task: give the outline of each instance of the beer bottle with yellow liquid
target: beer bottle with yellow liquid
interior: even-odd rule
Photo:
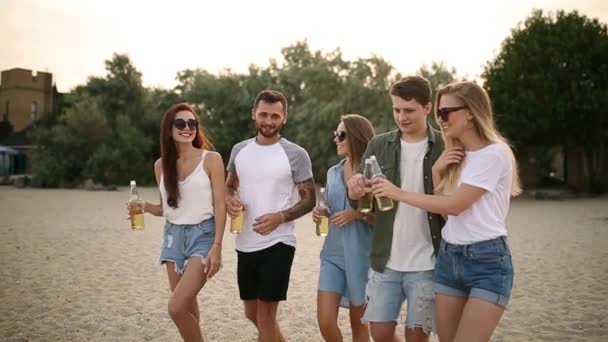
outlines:
[[[394,205],[392,200],[386,197],[376,197],[376,201],[378,206],[378,210],[383,211],[388,211],[392,209]],[[387,178],[382,172],[380,167],[374,155],[369,158],[371,164],[372,178],[379,177]]]
[[[324,237],[328,235],[329,227],[329,210],[325,203],[325,188],[320,188],[320,200],[319,204],[320,212],[320,217],[319,221],[316,226],[316,235],[319,236]]]
[[[367,158],[365,161],[364,171],[363,172],[365,187],[365,194],[358,201],[358,211],[365,214],[372,212],[373,201],[372,186],[371,180],[373,176],[372,170],[372,166],[370,158]]]
[[[230,228],[230,232],[234,234],[239,234],[241,233],[244,219],[244,215],[245,207],[241,205],[240,211],[238,215],[236,217],[232,218],[231,219]],[[238,192],[237,195],[238,197]]]
[[[129,211],[131,222],[131,226],[132,230],[144,230],[144,221],[143,202],[140,197],[137,190],[136,185],[136,181],[132,180],[130,183],[130,204]]]

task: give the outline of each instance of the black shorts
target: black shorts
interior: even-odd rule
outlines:
[[[263,250],[252,252],[245,252],[237,251],[238,258],[237,271],[237,278],[241,300],[258,300],[274,302],[286,300],[290,276],[291,268],[295,252],[295,247],[282,243],[278,243]]]

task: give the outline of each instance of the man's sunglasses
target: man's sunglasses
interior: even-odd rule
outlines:
[[[456,107],[445,107],[437,110],[437,115],[443,122],[447,122],[449,118],[450,113],[463,109],[467,108],[467,106],[458,106]]]
[[[335,131],[334,134],[334,138],[337,138],[339,142],[341,142],[345,140],[347,135],[345,131]]]
[[[179,130],[182,130],[186,128],[186,126],[193,130],[197,128],[198,126],[198,121],[194,119],[188,119],[187,121],[183,119],[175,119],[173,123],[175,127]]]

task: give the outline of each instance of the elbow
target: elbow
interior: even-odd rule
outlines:
[[[455,205],[447,208],[444,213],[440,213],[443,214],[444,214],[452,216],[458,216],[467,208],[465,208],[461,206]]]

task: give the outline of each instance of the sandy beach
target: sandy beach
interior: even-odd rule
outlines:
[[[0,321],[0,341],[180,341],[179,335],[165,309],[169,293],[165,269],[156,266],[164,219],[146,215],[144,231],[131,231],[125,213],[125,202],[128,197],[127,189],[113,192],[87,192],[79,190],[47,190],[0,187]],[[608,196],[598,198],[561,201],[540,201],[522,198],[512,203],[508,224],[515,269],[515,284],[509,309],[497,329],[492,341],[608,341]],[[315,236],[311,218],[307,215],[297,222],[298,243],[287,301],[280,306],[279,319],[284,335],[291,341],[322,341],[316,322],[316,288],[322,239]],[[202,313],[203,332],[207,341],[256,341],[255,328],[245,320],[236,284],[236,258],[233,235],[225,233],[223,253],[223,270],[203,288],[198,298]],[[341,310],[340,325],[346,340],[350,340],[347,311]],[[159,197],[155,188],[142,190],[144,198],[153,201]]]

